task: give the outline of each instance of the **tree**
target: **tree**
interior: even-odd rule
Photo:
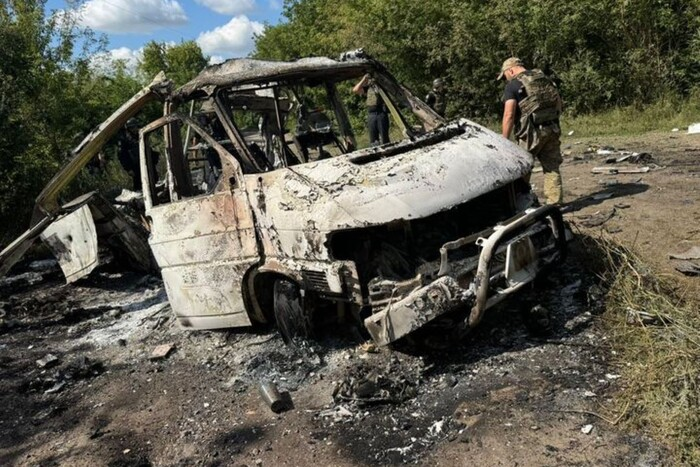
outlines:
[[[700,2],[696,0],[657,0],[653,1],[583,0],[576,2],[562,2],[558,0],[454,0],[439,2],[360,0],[333,2],[322,0],[285,0],[283,15],[286,21],[266,28],[256,40],[255,56],[260,58],[289,59],[310,55],[336,56],[343,50],[361,47],[388,65],[398,78],[421,95],[427,91],[433,78],[442,76],[447,81],[451,104],[449,112],[489,120],[499,115],[501,86],[494,79],[503,60],[512,55],[520,56],[530,67],[541,68],[560,79],[568,113],[593,112],[610,106],[648,103],[667,93],[689,95],[700,77]]]
[[[184,84],[196,76],[207,65],[209,57],[205,56],[197,43],[193,41],[185,41],[175,45],[171,45],[161,42],[151,41],[144,46],[143,57],[139,64],[139,70],[144,74],[144,79],[148,81],[161,71],[165,72],[168,77],[178,86]]]
[[[0,3],[0,114],[0,197],[0,222],[4,226],[0,233],[0,240],[6,240],[27,226],[35,198],[46,183],[70,157],[70,151],[89,131],[100,123],[141,86],[136,80],[117,68],[111,77],[106,78],[95,73],[89,65],[92,54],[104,51],[104,42],[87,30],[77,28],[75,21],[70,15],[46,17],[44,0],[12,0]],[[76,53],[74,45],[79,41],[82,45],[82,52]]]
[[[0,190],[0,221],[6,226],[24,224],[33,203],[33,198],[60,164],[66,149],[77,132],[87,123],[81,105],[76,105],[75,85],[85,78],[86,67],[81,66],[81,59],[73,57],[73,45],[79,38],[89,45],[94,37],[88,32],[79,35],[68,17],[60,23],[54,18],[46,18],[44,11],[45,0],[12,0],[0,3],[0,80],[3,84],[0,90],[0,177],[3,181]]]

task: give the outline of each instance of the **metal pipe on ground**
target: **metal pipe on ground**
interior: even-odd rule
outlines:
[[[288,392],[280,392],[276,384],[271,382],[264,381],[259,384],[259,390],[262,398],[274,413],[279,413],[292,409],[293,405],[291,402],[291,398]]]

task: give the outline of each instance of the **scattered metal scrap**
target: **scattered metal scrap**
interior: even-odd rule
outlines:
[[[700,276],[700,246],[694,246],[681,253],[673,253],[669,254],[670,259],[675,260],[679,260],[674,262],[674,266],[677,271],[689,276]]]
[[[648,153],[639,153],[635,152],[621,151],[619,157],[612,157],[605,160],[606,163],[611,164],[625,162],[633,164],[647,164],[654,163],[655,161],[652,155]]]
[[[591,169],[591,172],[595,174],[615,175],[620,174],[629,174],[648,173],[651,169],[647,166],[642,167],[634,168],[610,167],[595,167]]]
[[[577,216],[577,219],[580,219],[583,226],[589,228],[597,227],[602,225],[611,219],[616,215],[616,209],[612,208],[614,209],[597,211],[593,214]]]
[[[575,156],[574,160],[589,161],[595,156],[605,156],[604,162],[607,164],[618,164],[622,163],[637,164],[644,164],[644,166],[635,168],[615,167],[594,167],[591,171],[591,173],[608,175],[646,173],[653,169],[658,167],[653,156],[649,153],[643,152],[635,152],[623,150],[618,150],[610,146],[605,146],[599,147],[593,146],[588,148],[584,151],[583,156]]]
[[[104,365],[99,361],[83,356],[74,359],[64,366],[47,373],[42,371],[40,375],[29,383],[27,389],[32,390],[40,391],[46,394],[52,394],[60,392],[71,384],[77,381],[94,377],[99,375],[104,372]]]
[[[290,393],[287,391],[282,391],[280,392],[276,384],[268,381],[265,381],[259,384],[259,391],[263,400],[274,413],[281,413],[290,410],[294,408]]]

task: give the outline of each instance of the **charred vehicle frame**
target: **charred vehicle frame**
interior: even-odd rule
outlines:
[[[148,102],[162,101],[165,115],[140,130],[141,174],[150,248],[162,274],[169,299],[178,322],[186,328],[205,329],[245,326],[275,321],[286,340],[312,335],[318,321],[359,323],[382,346],[430,327],[460,335],[477,325],[487,310],[529,283],[565,253],[565,224],[555,206],[539,206],[523,177],[532,170],[533,157],[513,143],[468,120],[445,121],[399,83],[380,63],[356,51],[338,59],[310,58],[287,62],[235,59],[208,68],[188,84],[174,91],[162,75],[119,109],[76,148],[74,157],[38,196],[32,228],[0,254],[4,273],[46,228],[78,210],[58,205],[58,193],[111,137]],[[360,149],[340,84],[369,74],[374,78],[399,138],[387,144]],[[156,147],[165,155],[160,176],[152,157]],[[311,98],[323,101],[331,116],[309,104]],[[67,253],[66,264],[78,255]]]

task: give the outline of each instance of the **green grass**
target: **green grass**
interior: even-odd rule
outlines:
[[[585,246],[598,252],[601,263],[597,270],[608,291],[605,299],[606,309],[600,320],[610,338],[621,374],[622,389],[616,400],[616,416],[631,430],[648,432],[656,439],[668,445],[674,457],[674,465],[700,465],[700,315],[697,303],[685,303],[671,284],[660,278],[631,250],[607,238],[593,239],[588,238]],[[643,311],[656,317],[656,323],[628,322],[629,310]]]
[[[631,135],[655,131],[661,131],[670,132],[674,127],[684,132],[690,124],[700,122],[700,97],[699,93],[684,99],[675,96],[665,97],[652,104],[641,106],[618,107],[592,114],[567,118],[566,114],[562,119],[562,130],[565,135],[573,129],[575,136],[584,137],[588,136]]]
[[[700,90],[686,99],[675,96],[668,96],[660,99],[654,103],[642,106],[617,107],[592,114],[573,116],[569,115],[565,112],[561,119],[562,131],[564,135],[573,130],[573,137],[606,136],[619,136],[634,135],[656,131],[670,132],[674,127],[684,132],[689,125],[700,121]],[[481,119],[479,123],[500,134],[501,126],[501,119],[495,118]]]

